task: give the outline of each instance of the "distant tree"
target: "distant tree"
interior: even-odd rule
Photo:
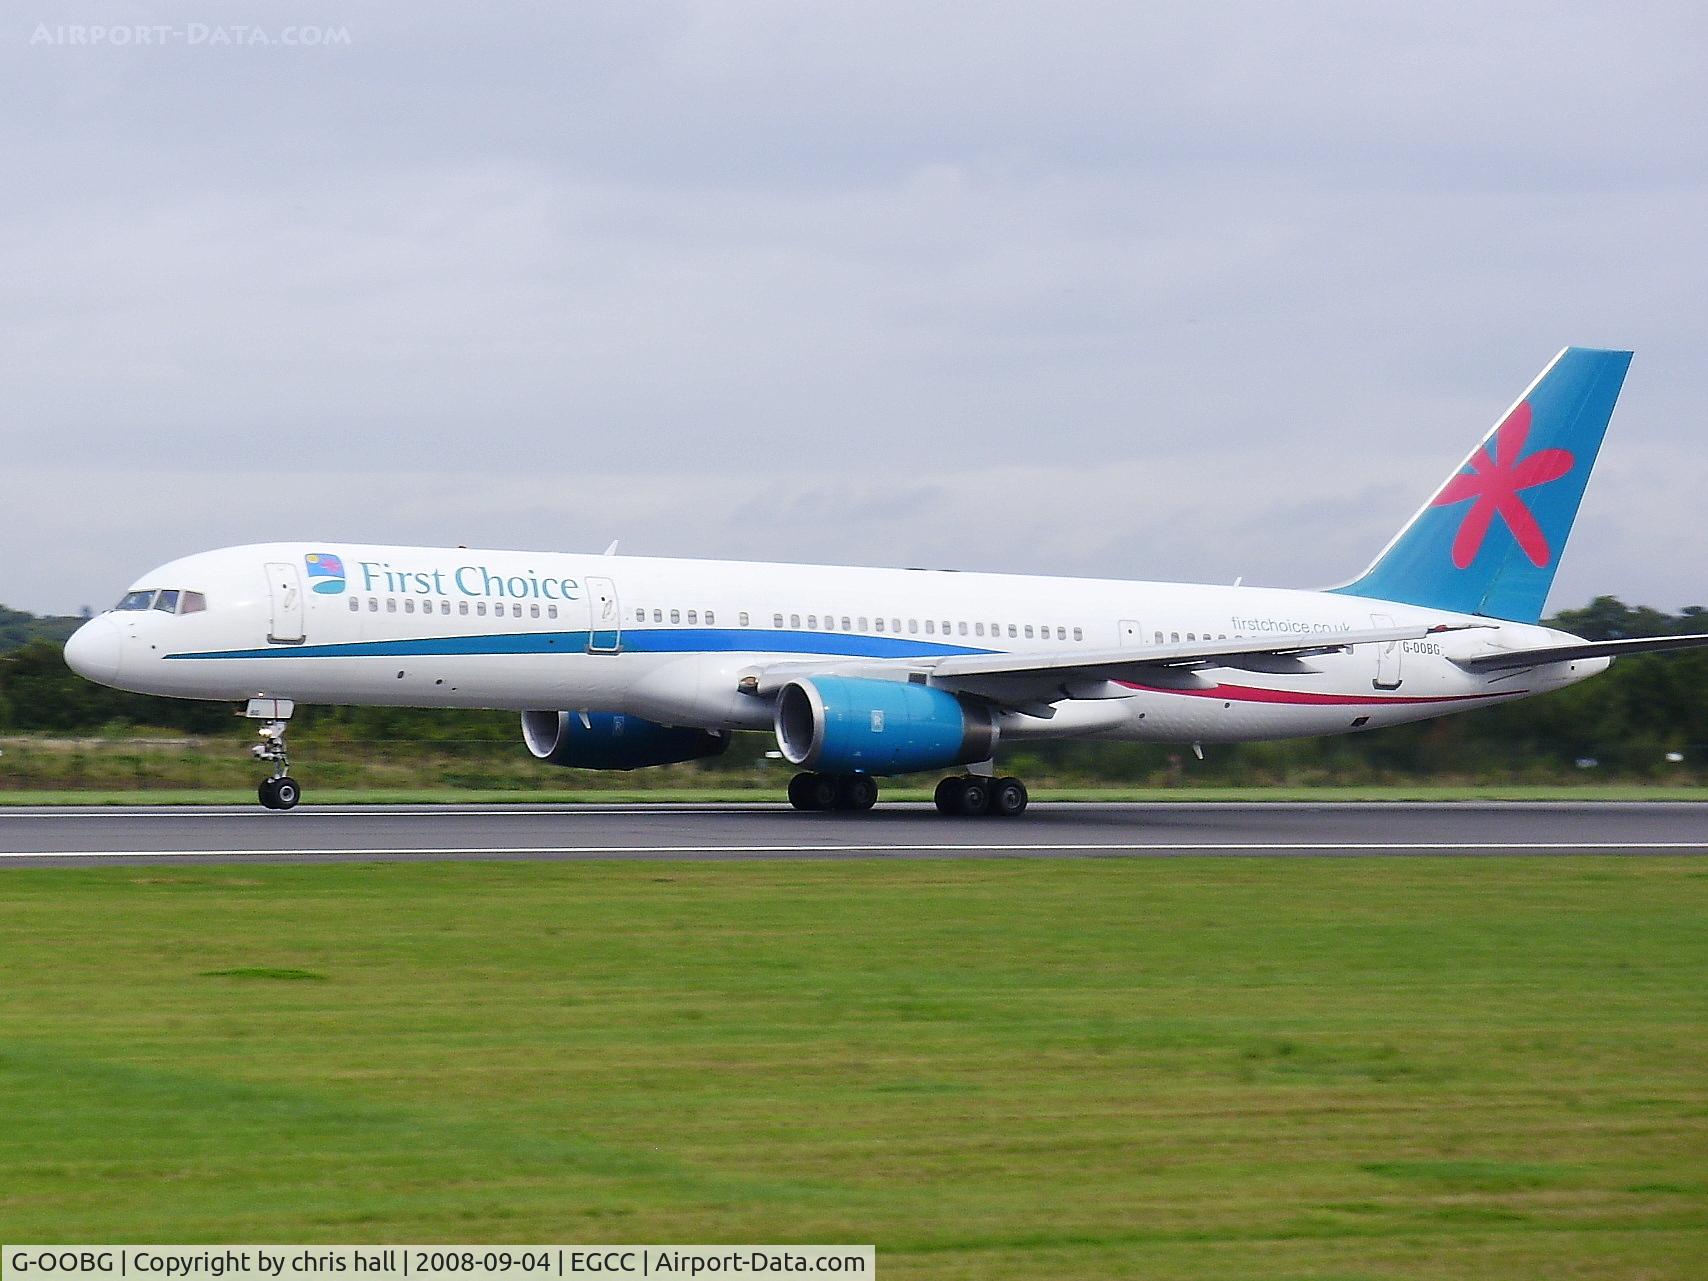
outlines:
[[[1581,609],[1560,611],[1545,623],[1590,640],[1608,640],[1655,635],[1682,634],[1708,629],[1708,611],[1700,606],[1688,606],[1677,617],[1648,607],[1631,607],[1611,596],[1598,596]]]
[[[41,639],[53,640],[62,644],[83,620],[69,617],[42,617],[0,606],[0,653],[16,649],[34,640]]]
[[[57,731],[89,730],[115,723],[156,726],[206,732],[230,727],[232,710],[229,704],[190,701],[132,694],[92,683],[72,672],[63,661],[63,643],[37,639],[0,658],[0,697],[8,706],[10,728]]]

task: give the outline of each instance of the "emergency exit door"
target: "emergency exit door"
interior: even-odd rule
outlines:
[[[304,604],[300,573],[295,563],[267,563],[266,570],[268,578],[271,612],[269,640],[274,643],[301,643],[305,640],[304,619]]]
[[[1400,641],[1391,641],[1377,645],[1377,669],[1373,682],[1373,688],[1384,690],[1397,690],[1402,684],[1402,665],[1403,651]],[[1392,628],[1396,624],[1391,616],[1374,613],[1371,617],[1372,625],[1377,628]]]
[[[617,653],[621,642],[620,608],[615,583],[609,578],[598,577],[586,579],[590,613],[587,649],[589,653]]]

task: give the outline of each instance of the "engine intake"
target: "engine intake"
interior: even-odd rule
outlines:
[[[562,767],[602,770],[625,770],[719,756],[727,749],[731,740],[728,733],[662,725],[642,718],[617,713],[587,712],[585,725],[581,713],[534,711],[522,713],[523,742],[536,759]]]
[[[826,676],[796,679],[781,688],[775,714],[775,732],[783,757],[796,766],[821,772],[887,774],[927,770],[990,759],[999,734],[993,717],[985,708],[967,705],[947,691],[919,684],[849,677]]]

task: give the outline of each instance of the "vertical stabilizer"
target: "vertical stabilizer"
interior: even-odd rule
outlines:
[[[1631,359],[1631,352],[1570,347],[1558,355],[1359,578],[1331,591],[1523,622],[1538,621]]]

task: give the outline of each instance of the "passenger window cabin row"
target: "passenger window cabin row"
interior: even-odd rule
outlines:
[[[371,597],[351,596],[349,600],[349,612],[365,611],[372,613],[377,612],[449,616],[453,614],[452,601],[443,599],[421,599],[404,596],[401,605],[396,597]],[[556,620],[559,616],[558,605],[550,604],[543,607],[538,603],[500,602],[490,604],[491,617],[505,617],[508,611],[509,617]],[[456,615],[464,617],[487,617],[489,613],[488,601],[456,601]]]
[[[1083,628],[1060,625],[1003,623],[976,621],[907,618],[905,622],[905,634],[949,637],[1051,639],[1083,641]],[[904,620],[898,617],[859,617],[824,615],[821,628],[819,615],[805,615],[804,625],[806,630],[852,631],[896,635],[904,634]],[[802,628],[803,620],[800,614],[789,614],[787,625],[794,630]],[[773,625],[780,629],[785,625],[783,613],[773,615]]]
[[[778,613],[772,614],[772,628],[802,630],[998,639],[1084,640],[1084,628],[1053,624],[1028,624],[846,615]],[[470,617],[503,617],[557,620],[560,612],[557,604],[511,602],[459,601],[440,599],[352,596],[348,603],[349,612],[391,613]],[[633,624],[716,626],[717,615],[715,610],[635,607],[628,617]],[[745,628],[752,625],[749,611],[738,611],[738,625]],[[149,608],[145,605],[121,603],[120,608]],[[1157,632],[1156,639],[1161,644],[1164,634]],[[204,602],[193,608],[205,608]]]
[[[821,615],[777,612],[771,617],[774,630],[834,631],[888,635],[914,635],[973,637],[977,638],[1046,639],[1084,641],[1083,628],[1062,625],[970,622],[949,620],[841,615],[831,614]],[[715,626],[715,611],[705,611],[640,607],[633,610],[632,619],[637,624],[699,625]],[[740,610],[738,617],[741,628],[751,626],[750,613]]]
[[[702,624],[702,611],[695,609],[671,609],[667,611],[654,607],[650,612],[651,622],[661,624],[668,620],[670,624],[697,626]],[[649,610],[641,606],[634,611],[634,623],[643,624],[648,622]],[[703,612],[703,625],[712,626],[716,623],[715,611],[708,609]],[[739,616],[739,625],[745,627],[750,625],[748,611],[740,611]]]
[[[445,600],[351,595],[348,600],[349,612],[450,616],[558,620],[559,605],[508,601],[455,601]],[[1083,627],[1045,624],[1028,624],[907,618],[905,635],[1002,639],[1084,640]],[[856,632],[886,635],[903,635],[904,619],[826,614],[820,615],[777,612],[772,615],[773,629]],[[173,614],[205,612],[207,605],[204,593],[177,589],[143,589],[127,593],[114,608],[117,612],[153,610]],[[631,615],[633,623],[716,626],[715,610],[636,607]],[[738,611],[739,627],[752,626],[749,611]],[[1165,633],[1154,632],[1155,643],[1164,644]],[[1169,638],[1178,643],[1183,635],[1174,631]],[[1188,631],[1185,640],[1198,640],[1197,634]],[[1207,631],[1202,639],[1213,639]]]

